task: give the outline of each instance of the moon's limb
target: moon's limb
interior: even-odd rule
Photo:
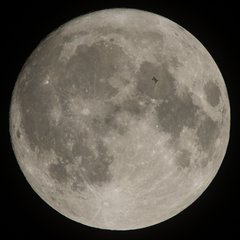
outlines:
[[[10,115],[10,129],[14,151],[22,171],[35,191],[50,205],[64,215],[74,220],[90,226],[107,229],[133,229],[145,227],[161,222],[175,215],[191,204],[206,188],[214,177],[223,159],[229,138],[230,118],[230,110],[226,88],[222,77],[215,63],[205,48],[189,32],[167,19],[144,11],[121,9],[113,9],[94,13],[78,18],[64,25],[46,38],[32,54],[20,74],[13,93]]]

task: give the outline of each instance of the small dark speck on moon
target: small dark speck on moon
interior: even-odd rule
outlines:
[[[158,82],[158,78],[157,80],[154,76],[152,79],[156,84]]]
[[[19,130],[17,130],[16,134],[18,139],[19,138],[21,137],[21,134]]]
[[[167,97],[173,93],[175,91],[174,86],[174,82],[175,80],[171,74],[168,70],[168,67],[164,65],[157,65],[153,63],[145,61],[141,65],[139,70],[137,74],[139,80],[137,86],[138,91],[142,94],[151,98],[158,99],[163,99]],[[152,81],[148,80],[152,78]]]

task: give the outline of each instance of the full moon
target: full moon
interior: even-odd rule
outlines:
[[[24,65],[14,87],[10,110],[10,131],[13,148],[19,165],[28,182],[40,197],[53,208],[65,216],[80,223],[97,228],[116,230],[126,230],[144,228],[164,221],[179,213],[195,201],[208,186],[215,176],[223,160],[229,140],[230,120],[230,108],[227,91],[223,78],[214,60],[202,44],[184,28],[164,17],[149,12],[132,9],[110,9],[95,12],[79,17],[63,25],[46,37],[33,52]]]

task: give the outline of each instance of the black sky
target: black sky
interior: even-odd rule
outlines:
[[[32,1],[28,3],[24,1],[1,3],[1,36],[3,43],[1,52],[3,77],[0,82],[1,86],[1,94],[2,124],[3,142],[1,146],[2,153],[1,184],[2,188],[1,200],[3,200],[1,214],[2,219],[1,234],[5,231],[7,235],[6,239],[58,239],[131,239],[183,239],[203,239],[222,237],[231,239],[240,232],[240,223],[239,216],[240,212],[239,189],[240,177],[238,146],[239,142],[239,114],[240,108],[239,89],[239,74],[240,66],[239,55],[240,11],[234,1],[212,1],[208,4],[201,1],[188,1],[192,4],[185,4],[181,1],[143,1],[59,1],[54,4],[41,1]],[[28,184],[18,166],[12,150],[8,130],[9,105],[12,91],[19,72],[26,59],[43,38],[49,33],[65,22],[80,15],[94,11],[114,7],[130,7],[150,11],[166,17],[181,25],[199,39],[212,55],[224,78],[229,95],[231,107],[231,136],[225,159],[216,177],[208,188],[197,201],[180,214],[158,225],[136,231],[116,232],[94,229],[74,222],[64,217],[41,200]]]

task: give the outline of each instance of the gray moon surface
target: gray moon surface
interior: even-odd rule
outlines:
[[[230,120],[230,108],[227,91],[222,75],[212,57],[200,42],[185,29],[168,19],[152,13],[133,9],[110,9],[91,13],[77,18],[61,26],[42,41],[27,60],[18,78],[13,92],[10,110],[10,131],[13,148],[21,170],[31,186],[41,198],[53,208],[68,218],[86,225],[102,229],[125,230],[144,228],[164,221],[181,212],[197,199],[208,186],[215,176],[223,160],[229,140]]]

